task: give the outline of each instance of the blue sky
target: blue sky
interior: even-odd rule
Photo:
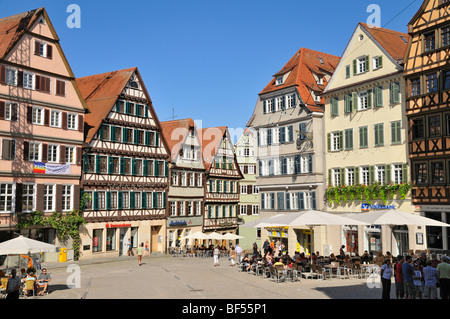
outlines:
[[[422,0],[347,0],[343,1],[263,0],[220,1],[214,0],[155,0],[114,1],[56,0],[52,1],[22,0],[18,2],[1,0],[0,18],[41,7],[45,7],[60,38],[62,46],[76,77],[80,77],[138,66],[148,90],[160,121],[171,120],[174,107],[176,119],[191,118],[202,122],[202,127],[225,126],[232,128],[244,128],[254,109],[259,93],[299,48],[304,47],[340,56],[358,22],[366,22],[371,13],[366,11],[370,4],[377,4],[380,8],[381,26],[398,31],[407,32],[407,24],[420,7]],[[81,28],[69,28],[66,22],[69,15],[66,8],[73,3],[81,7]]]

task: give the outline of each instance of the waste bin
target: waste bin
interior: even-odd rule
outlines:
[[[67,262],[67,248],[61,248],[59,254],[59,262]]]

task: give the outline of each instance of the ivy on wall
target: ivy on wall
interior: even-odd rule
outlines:
[[[74,251],[74,259],[77,260],[79,256],[80,248],[80,236],[79,227],[82,225],[87,223],[83,217],[83,210],[72,210],[74,211],[64,213],[58,212],[54,212],[48,215],[44,214],[43,212],[37,211],[30,213],[22,214],[18,214],[17,219],[17,228],[20,230],[35,226],[49,227],[55,229],[58,237],[60,241],[64,241],[71,237],[73,242],[72,247]],[[85,201],[89,199],[89,195],[84,194],[81,200],[80,205],[81,209],[85,207]]]
[[[393,184],[394,183],[384,184],[374,183],[370,185],[359,185],[337,186],[335,187],[329,186],[326,191],[327,198],[330,205],[334,203],[337,205],[343,202],[358,200],[360,201],[364,200],[370,203],[374,200],[382,200],[385,205],[389,199],[393,199],[395,195],[399,195],[400,199],[406,199],[407,195],[411,188],[411,184],[407,183]]]

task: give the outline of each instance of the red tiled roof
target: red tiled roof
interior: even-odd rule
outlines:
[[[382,28],[378,28],[372,27],[365,23],[358,23],[385,49],[391,57],[400,62],[404,59],[405,53],[407,49],[410,36],[408,34],[387,29]]]
[[[331,75],[334,71],[338,64],[340,59],[339,57],[305,48],[300,48],[295,54],[280,71],[276,73],[270,82],[260,93],[260,95],[293,86],[296,86],[302,100],[312,112],[323,112],[323,103],[319,103],[315,102],[311,95],[310,90],[316,91],[320,94],[325,88],[327,83],[325,80],[323,85],[318,85],[312,73],[318,75],[322,75],[327,73]],[[290,74],[282,85],[276,85],[276,77],[285,74],[290,71]]]
[[[86,144],[90,142],[103,121],[111,110],[120,95],[128,82],[130,78],[137,69],[136,67],[127,69],[89,76],[76,79],[76,83],[89,110],[85,115],[85,122],[88,128],[85,140]]]
[[[187,134],[191,128],[196,128],[194,121],[190,118],[186,118],[188,119],[184,119],[169,121],[165,121],[160,123],[162,132],[170,150],[173,162],[176,158],[180,149],[181,145],[186,139]]]
[[[25,32],[28,29],[33,25],[38,17],[45,12],[45,8],[39,8],[22,13],[0,19],[0,59],[4,59],[9,52]]]

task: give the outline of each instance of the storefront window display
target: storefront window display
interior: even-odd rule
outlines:
[[[93,232],[92,242],[93,252],[101,252],[102,250],[102,243],[103,233],[103,229],[94,229]]]
[[[109,251],[116,250],[116,228],[109,228],[111,229],[107,229],[106,238],[106,250]]]

